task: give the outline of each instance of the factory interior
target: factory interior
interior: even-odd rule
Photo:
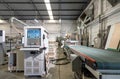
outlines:
[[[0,0],[0,79],[120,79],[120,0]]]

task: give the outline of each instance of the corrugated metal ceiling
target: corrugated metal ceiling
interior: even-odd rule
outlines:
[[[34,20],[32,19],[36,18],[40,20],[49,20],[49,16],[45,5],[44,0],[0,0],[0,17],[2,17],[4,19],[8,19],[13,16],[19,19],[24,20]],[[50,0],[53,13],[54,19],[56,20],[60,19],[65,20],[76,20],[78,17],[86,7],[89,3],[92,0]]]

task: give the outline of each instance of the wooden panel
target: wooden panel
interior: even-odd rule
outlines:
[[[117,24],[115,24],[115,27],[113,32],[112,37],[110,41],[109,47],[108,48],[118,49],[117,48],[120,38],[120,23]]]

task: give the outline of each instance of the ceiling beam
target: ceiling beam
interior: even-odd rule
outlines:
[[[30,1],[32,4],[37,13],[36,14],[36,18],[35,16],[36,20],[39,16],[40,17],[42,17],[36,6],[33,1],[34,0],[30,0]],[[38,17],[37,17],[37,16],[38,16]]]
[[[34,4],[32,3],[37,4],[46,4],[43,2],[32,2],[34,3],[28,2],[0,2],[0,4]],[[49,2],[52,4],[87,4],[89,3],[84,1],[82,2],[83,1],[77,2],[65,2],[61,1],[63,2]]]
[[[13,12],[13,15],[18,14],[20,14],[18,12],[14,11],[14,9],[7,3],[3,0],[1,0],[0,3],[5,2],[5,4],[3,4],[9,11]],[[3,15],[2,17],[4,17]]]
[[[1,16],[37,16],[35,15],[0,15]],[[72,15],[52,15],[55,16],[80,16],[78,15],[74,15],[70,14]],[[42,16],[50,16],[48,15],[39,15]]]
[[[34,9],[15,9],[12,11],[48,11],[45,9],[36,9],[38,10]],[[83,11],[83,9],[52,9],[52,11]],[[10,11],[12,10],[6,9],[0,9],[0,11]]]
[[[17,18],[20,20],[33,20],[35,18]],[[63,20],[78,20],[75,18],[60,18]],[[39,18],[36,20],[44,20],[42,19],[47,20],[51,20],[48,18]],[[9,18],[4,18],[4,20],[9,20]],[[59,20],[59,18],[54,18],[54,20]]]

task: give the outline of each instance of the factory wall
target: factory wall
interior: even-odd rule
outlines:
[[[93,2],[94,8],[94,18],[100,17],[98,16],[101,15],[101,12],[104,12],[112,8],[112,5],[107,1],[109,0],[94,0],[94,4]],[[101,6],[101,4],[102,4],[102,5]]]
[[[5,30],[5,33],[8,35],[10,35],[10,25],[8,23],[2,24],[1,22],[0,26],[0,30]]]
[[[112,35],[116,24],[120,23],[120,4],[119,2],[116,6],[112,7],[112,5],[106,0],[101,0],[97,1],[99,0],[94,0],[94,7],[95,5],[94,12],[94,20],[87,24],[87,28],[89,33],[89,39],[90,37],[89,41],[89,45],[94,45],[94,41],[93,41],[96,36],[97,38],[97,35],[99,32],[101,28],[101,25],[105,30],[108,26],[112,26],[111,27],[108,37],[107,42],[105,47],[106,49],[109,48],[111,37],[112,39]],[[100,1],[102,1],[102,5],[103,4],[101,8],[100,3]],[[102,18],[99,17],[100,15],[101,17]],[[100,20],[101,18],[101,22]],[[101,10],[103,11],[100,11]]]
[[[103,12],[104,12],[112,8],[112,5],[107,1],[109,0],[103,0]]]
[[[98,11],[99,7],[98,4],[99,6],[99,1],[97,0],[94,2],[94,18],[98,17],[99,13],[98,14],[99,9]]]
[[[89,45],[94,45],[94,41],[93,43],[95,37],[97,37],[97,35],[99,32],[99,24],[94,24],[96,25],[92,25],[88,27],[89,35]]]
[[[55,41],[56,39],[56,37],[60,36],[60,31],[61,27],[59,23],[44,23],[43,26],[48,32],[49,33],[48,37],[50,41]]]
[[[74,32],[75,30],[76,32],[76,25],[77,27],[76,21],[70,20],[62,20],[61,23],[43,23],[44,28],[46,28],[49,34],[49,40],[51,41],[55,41],[56,39],[56,37],[63,36],[61,37],[65,37],[66,34],[69,34]]]
[[[10,25],[11,24],[7,23],[2,24],[1,22],[0,26],[0,30],[4,30],[5,31],[5,35],[8,36],[14,37],[18,35],[18,34],[22,32],[21,29],[17,29],[13,27],[14,28],[10,29]],[[16,27],[18,25],[13,25]]]

